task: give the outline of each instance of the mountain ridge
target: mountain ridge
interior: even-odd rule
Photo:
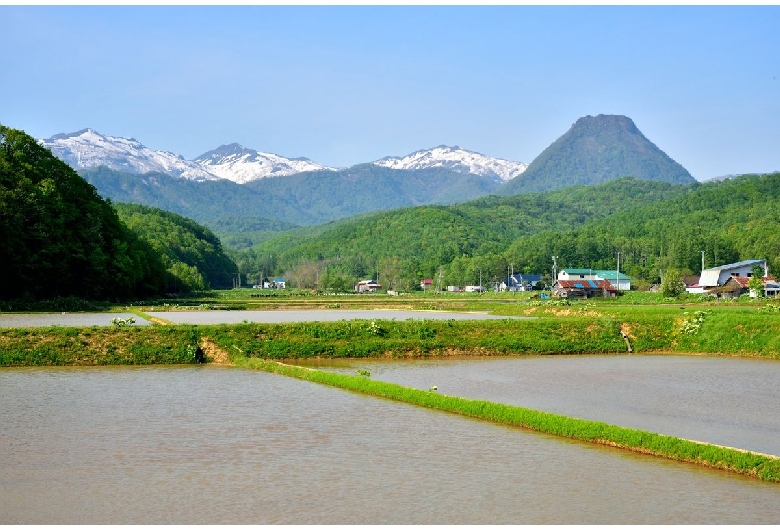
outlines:
[[[158,172],[197,181],[224,179],[243,184],[266,178],[286,177],[302,173],[342,171],[367,164],[401,170],[448,169],[455,173],[473,174],[494,179],[498,183],[503,183],[523,172],[527,164],[492,157],[457,147],[440,146],[430,149],[420,150],[403,157],[387,157],[371,162],[360,163],[348,168],[339,168],[322,165],[306,157],[287,158],[281,155],[254,150],[237,143],[224,144],[191,160],[170,152],[151,149],[134,139],[104,135],[89,127],[72,133],[61,133],[37,142],[51,150],[53,154],[79,171],[104,166],[110,169],[127,173],[139,173]]]

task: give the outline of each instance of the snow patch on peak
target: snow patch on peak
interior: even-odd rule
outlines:
[[[307,158],[296,158],[292,159],[270,153],[264,153],[245,148],[239,144],[235,143],[227,145],[223,145],[196,158],[195,162],[214,175],[241,184],[263,178],[272,177],[288,176],[298,173],[310,171],[335,170],[335,168],[324,166],[311,161]]]
[[[48,139],[38,141],[44,146],[51,150],[53,154],[76,169],[83,169],[101,166],[105,166],[115,170],[141,174],[155,171],[195,180],[213,180],[217,178],[195,163],[186,160],[181,156],[170,152],[151,150],[136,140],[104,135],[90,128],[73,133],[59,134]]]
[[[503,182],[510,180],[523,173],[528,166],[526,163],[516,162],[491,157],[456,146],[441,145],[430,149],[417,151],[404,157],[386,157],[372,163],[376,165],[401,170],[414,170],[435,168],[439,167],[462,173],[469,173],[487,176],[492,176]]]

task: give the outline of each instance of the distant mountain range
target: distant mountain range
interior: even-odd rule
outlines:
[[[90,128],[68,134],[59,134],[39,142],[51,150],[53,154],[77,170],[88,169],[103,166],[121,172],[142,174],[150,172],[158,172],[195,181],[223,179],[242,184],[269,177],[284,177],[306,172],[325,171],[338,171],[342,169],[321,165],[307,158],[290,158],[247,148],[237,143],[221,146],[189,161],[173,153],[151,149],[134,139],[103,135]],[[510,180],[523,172],[528,164],[491,157],[457,147],[439,146],[431,149],[418,151],[404,157],[386,157],[370,163],[377,166],[400,170],[446,169],[455,173],[479,175],[501,183]]]
[[[252,150],[235,143],[221,146],[192,160],[172,153],[148,148],[136,140],[103,135],[89,128],[70,134],[60,134],[39,142],[80,172],[104,196],[116,202],[136,203],[173,211],[202,223],[218,233],[235,232],[238,226],[247,231],[274,230],[295,225],[315,225],[363,213],[409,206],[459,203],[487,195],[514,195],[579,185],[594,185],[627,176],[680,184],[696,183],[688,172],[647,139],[627,116],[600,115],[580,118],[569,130],[546,149],[529,165],[488,156],[458,147],[440,146],[344,168],[328,167],[305,158],[290,158]]]

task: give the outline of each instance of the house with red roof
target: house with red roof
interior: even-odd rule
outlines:
[[[603,279],[592,279],[568,280],[558,279],[553,287],[553,296],[564,298],[580,298],[603,297],[615,297],[618,293],[617,289],[608,281]]]

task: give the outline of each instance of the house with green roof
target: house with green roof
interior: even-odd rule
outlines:
[[[561,270],[558,274],[558,280],[570,281],[579,280],[603,280],[607,281],[616,289],[620,291],[631,290],[631,280],[629,276],[615,270],[607,270],[584,268],[568,268]]]

